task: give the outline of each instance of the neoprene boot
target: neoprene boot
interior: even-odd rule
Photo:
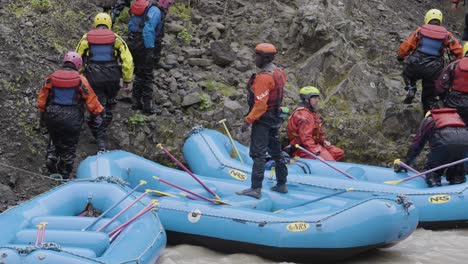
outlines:
[[[449,181],[451,185],[454,184],[460,184],[466,182],[466,178],[465,175],[454,175],[454,177],[453,175]]]
[[[144,114],[151,115],[156,113],[157,112],[152,105],[152,104],[151,100],[145,99],[144,100],[143,104],[143,108],[142,110]]]
[[[54,174],[58,172],[57,166],[58,160],[58,158],[56,156],[49,154],[46,159],[46,166],[49,174]]]
[[[425,180],[429,187],[440,186],[442,186],[440,176],[439,176],[434,172],[427,175]]]
[[[143,105],[140,100],[133,99],[132,105],[131,109],[132,107],[132,110],[141,110],[143,109]]]
[[[276,185],[271,187],[271,190],[274,191],[281,193],[287,193],[288,191],[288,189],[286,185],[284,184],[282,185]]]
[[[406,89],[405,90],[409,91],[408,92],[405,99],[404,99],[403,103],[406,104],[411,104],[416,94],[417,88],[413,86],[408,86],[404,88]]]
[[[259,199],[261,198],[261,188],[249,188],[244,190],[236,192],[236,194],[240,195],[244,195],[252,197]]]

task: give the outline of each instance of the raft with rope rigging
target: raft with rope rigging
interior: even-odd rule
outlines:
[[[418,214],[413,205],[403,196],[392,195],[376,197],[369,193],[355,192],[350,189],[340,192],[318,188],[306,191],[292,190],[286,194],[269,191],[270,183],[265,183],[261,199],[238,195],[234,192],[244,188],[243,183],[193,175],[194,179],[187,172],[167,167],[125,151],[111,151],[86,158],[78,167],[77,178],[84,179],[105,176],[116,176],[129,183],[132,188],[141,180],[148,181],[147,187],[159,194],[158,214],[166,230],[169,244],[190,243],[229,253],[251,253],[271,259],[281,261],[335,261],[353,256],[374,248],[391,246],[406,238],[415,230],[418,220]],[[142,192],[143,188],[136,190]]]
[[[156,213],[150,210],[131,221],[130,220],[146,207],[142,202],[136,203],[118,216],[114,217],[118,212],[136,200],[129,193],[128,188],[114,183],[104,182],[76,181],[61,185],[26,202],[0,214],[0,263],[38,263],[61,264],[96,263],[143,263],[152,264],[156,262],[166,245],[166,234]],[[115,207],[104,216],[105,209],[112,209],[111,205]],[[115,234],[110,237],[109,233]]]
[[[342,190],[350,185],[358,192],[367,192],[375,195],[398,194],[405,194],[418,208],[420,221],[419,226],[430,229],[461,227],[468,226],[468,182],[461,184],[451,185],[443,179],[443,186],[429,188],[422,177],[419,177],[399,183],[403,179],[416,173],[396,173],[390,168],[343,162],[327,162],[332,166],[354,178],[350,179],[338,171],[317,160],[299,158],[290,160],[288,166],[288,188],[294,190],[306,190],[319,188],[333,190]],[[191,170],[195,173],[220,179],[231,179],[249,186],[253,161],[249,156],[249,148],[235,141],[236,146],[243,162],[239,160],[231,142],[227,136],[217,131],[199,127],[193,129],[184,144],[183,149],[184,158]],[[274,181],[273,171],[268,166],[265,175],[265,181]]]

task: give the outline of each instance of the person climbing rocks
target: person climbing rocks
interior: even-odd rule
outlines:
[[[78,73],[83,64],[81,56],[77,52],[69,51],[64,57],[62,67],[53,73],[46,77],[43,85],[39,91],[37,102],[40,114],[40,121],[47,129],[50,136],[50,142],[47,149],[46,164],[49,174],[60,173],[64,179],[69,179],[72,171],[74,162],[76,155],[75,153],[79,138],[82,124],[84,120],[83,103],[84,103],[97,124],[102,123],[104,118],[100,117],[104,107],[99,103],[96,95],[85,77]]]
[[[468,124],[468,51],[468,42],[463,45],[463,51],[464,57],[449,64],[442,72],[442,73],[436,81],[436,90],[437,94],[441,94],[445,97],[444,104],[447,107],[452,108],[456,108],[458,113],[461,117],[465,124]]]
[[[135,71],[135,76],[132,94],[133,103],[132,110],[142,110],[143,114],[151,115],[157,112],[153,105],[153,82],[154,78],[153,71],[154,60],[155,55],[154,52],[156,40],[161,29],[161,18],[163,14],[159,8],[148,0],[136,0],[131,3],[130,10],[130,19],[128,25],[128,35],[127,42],[134,59]],[[113,14],[117,14],[116,11],[121,6],[117,4],[114,8]]]
[[[162,68],[167,70],[173,68],[172,65],[165,64],[160,61],[161,57],[162,47],[162,43],[165,35],[165,31],[164,27],[165,23],[165,19],[169,11],[170,6],[174,5],[174,0],[158,0],[157,2],[153,0],[153,5],[159,8],[161,12],[161,16],[160,21],[156,30],[155,44],[154,49],[154,68]],[[117,0],[116,4],[112,7],[112,21],[114,22],[116,18],[120,16],[120,14],[125,7],[131,7],[132,0]]]
[[[459,59],[462,55],[463,48],[455,37],[441,25],[443,16],[441,11],[437,9],[431,9],[426,14],[424,20],[425,24],[420,27],[407,38],[400,46],[398,52],[398,61],[403,61],[407,56],[406,64],[403,70],[403,77],[405,84],[405,88],[408,92],[403,102],[406,104],[411,104],[416,94],[416,83],[420,78],[422,81],[422,90],[421,99],[424,113],[428,111],[439,107],[438,102],[437,95],[435,94],[434,83],[436,79],[440,74],[444,67],[444,60],[443,56],[446,48]]]
[[[76,48],[76,52],[81,55],[84,61],[84,74],[93,88],[100,102],[104,107],[103,117],[105,122],[99,126],[92,115],[88,120],[88,125],[96,141],[98,147],[98,151],[104,151],[108,149],[107,136],[107,130],[112,121],[113,117],[112,109],[115,105],[115,98],[120,88],[121,79],[123,79],[123,84],[122,88],[128,90],[133,77],[133,58],[127,45],[123,39],[111,30],[112,24],[110,15],[106,13],[99,13],[94,17],[93,29],[84,34]]]
[[[313,159],[311,156],[299,149],[293,148],[297,144],[301,145],[304,148],[318,156],[324,160],[331,161],[340,161],[344,156],[344,151],[329,142],[324,132],[322,119],[319,115],[317,111],[320,100],[320,91],[315,87],[311,86],[307,86],[300,89],[299,94],[302,101],[297,109],[295,109],[288,120],[287,132],[288,132],[289,143],[292,149],[290,152],[293,156]]]
[[[464,41],[468,41],[468,8],[466,4],[466,1],[464,0],[463,2],[463,6],[465,6],[464,23],[463,35],[462,40]],[[452,0],[452,10],[456,10],[461,1],[459,0]]]
[[[430,110],[422,121],[414,139],[406,154],[405,163],[411,166],[424,147],[427,141],[429,144],[429,153],[426,161],[424,170],[428,170],[439,166],[465,158],[465,154],[468,150],[468,131],[463,121],[454,108],[442,108]],[[464,164],[462,163],[446,169],[446,179],[451,184],[459,184],[466,182]],[[442,186],[441,177],[444,173],[445,169],[441,169],[427,174],[425,180],[429,187],[438,186]],[[395,172],[400,172],[405,169],[397,165]]]
[[[261,195],[262,184],[264,177],[267,152],[275,162],[275,168],[277,184],[271,188],[274,191],[287,194],[288,190],[286,185],[288,172],[281,153],[281,145],[279,133],[279,129],[283,120],[280,109],[283,98],[283,91],[286,81],[286,76],[285,72],[273,63],[277,50],[275,46],[269,43],[259,43],[255,49],[255,63],[257,67],[257,74],[253,74],[247,84],[247,95],[249,110],[241,129],[242,132],[246,132],[249,127],[252,126],[250,145],[250,156],[253,160],[251,183],[251,187],[235,193],[249,196],[260,199]]]

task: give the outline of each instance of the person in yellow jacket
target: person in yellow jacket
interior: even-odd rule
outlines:
[[[99,152],[107,150],[107,140],[106,131],[112,120],[112,108],[115,104],[115,98],[120,88],[120,80],[123,79],[123,89],[129,90],[129,85],[132,81],[134,68],[132,55],[125,41],[118,35],[111,30],[112,22],[110,15],[106,13],[100,13],[95,16],[93,26],[95,28],[84,34],[76,48],[76,52],[82,56],[84,60],[84,74],[97,95],[100,102],[105,108],[103,117],[105,122],[98,126],[93,117],[88,119],[88,124],[96,140]]]

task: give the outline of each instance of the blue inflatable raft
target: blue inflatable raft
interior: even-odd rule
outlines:
[[[154,162],[124,151],[113,151],[86,158],[79,166],[76,177],[84,179],[105,176],[116,176],[121,178],[132,186],[136,186],[141,179],[148,182],[147,188],[154,190],[162,196],[158,198],[160,204],[158,214],[167,232],[169,243],[190,243],[229,253],[250,253],[280,261],[334,261],[347,258],[374,248],[390,246],[406,238],[415,230],[418,220],[417,211],[405,197],[393,195],[375,196],[371,193],[357,192],[342,192],[338,194],[335,190],[319,188],[311,189],[307,191],[293,190],[286,194],[277,193],[269,190],[270,183],[266,183],[261,199],[238,195],[234,192],[245,187],[242,183],[209,177],[196,176],[206,185],[206,189],[185,172],[163,166]],[[207,189],[219,196],[221,200],[215,200]],[[181,187],[189,192],[181,193]],[[200,195],[207,199],[201,199],[194,195]]]
[[[64,264],[97,263],[140,263],[155,264],[166,245],[166,234],[156,213],[150,211],[126,225],[118,235],[111,241],[107,233],[123,224],[146,206],[142,203],[137,203],[110,223],[110,219],[135,199],[130,196],[124,200],[99,220],[95,217],[85,217],[87,210],[95,212],[103,212],[114,205],[128,194],[128,189],[111,182],[73,182],[59,186],[24,203],[0,214],[0,263],[31,263]],[[105,224],[109,224],[100,232],[95,231]],[[87,229],[95,220],[98,220],[94,225]]]
[[[307,159],[298,159],[288,166],[288,183],[289,189],[304,190],[320,188],[325,189],[342,189],[352,186],[357,191],[372,193],[378,195],[393,193],[394,194],[405,194],[418,208],[420,220],[419,226],[432,229],[464,226],[468,225],[468,190],[468,183],[451,185],[444,181],[442,187],[428,188],[423,178],[419,177],[396,185],[388,184],[384,182],[400,180],[412,175],[414,173],[394,173],[393,169],[381,167],[341,162],[329,162],[335,167],[353,176],[356,180],[347,178],[341,173],[327,166],[322,161]],[[235,141],[236,146],[239,151],[244,163],[239,160],[228,137],[215,130],[195,128],[186,140],[183,149],[184,157],[192,172],[220,179],[232,179],[250,186],[250,175],[253,162],[249,156],[249,148]],[[272,171],[266,170],[265,179],[274,178]]]

